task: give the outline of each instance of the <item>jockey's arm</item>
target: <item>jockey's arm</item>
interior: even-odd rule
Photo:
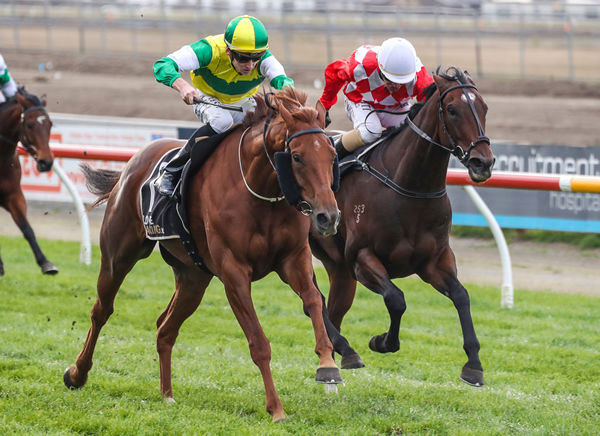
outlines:
[[[194,96],[201,97],[201,94],[194,87],[181,77],[181,71],[191,71],[207,65],[210,61],[212,57],[212,48],[204,39],[190,45],[185,45],[178,50],[156,61],[153,67],[154,75],[157,81],[178,91],[183,101],[188,104],[192,105]]]
[[[192,86],[189,82],[180,77],[172,83],[171,87],[179,92],[182,99],[186,104],[190,105],[194,104],[194,97],[201,98],[201,95],[196,88]]]
[[[269,52],[262,59],[259,67],[260,73],[266,78],[268,79],[271,86],[276,89],[280,89],[286,86],[294,87],[294,82],[291,78],[287,77],[284,69],[281,63]]]
[[[352,79],[347,59],[341,59],[330,64],[326,67],[324,75],[325,75],[325,86],[322,95],[319,100],[325,109],[328,110],[337,102],[337,94],[344,85]]]

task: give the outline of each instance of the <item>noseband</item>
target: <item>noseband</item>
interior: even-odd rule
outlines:
[[[310,216],[313,212],[313,208],[311,204],[302,198],[298,187],[294,177],[291,165],[291,154],[289,150],[289,145],[292,140],[303,135],[316,133],[323,134],[327,136],[324,130],[319,128],[311,128],[299,131],[290,136],[286,133],[286,137],[284,151],[274,153],[275,162],[272,160],[267,148],[267,131],[273,116],[270,111],[263,129],[263,145],[265,153],[270,164],[276,173],[283,195],[276,197],[266,197],[259,194],[252,190],[248,184],[243,171],[241,160],[241,145],[244,137],[249,128],[244,131],[240,139],[238,151],[238,156],[242,178],[248,191],[254,196],[262,200],[272,202],[277,202],[286,199],[289,204],[293,206],[305,216]],[[269,94],[266,94],[265,100],[270,108],[275,109],[270,104],[268,98]]]
[[[466,89],[471,88],[477,90],[476,85],[460,83],[443,91],[438,98],[438,116],[444,132],[449,140],[451,147],[447,147],[435,141],[418,127],[414,123],[408,116],[406,119],[408,124],[417,134],[432,144],[441,148],[456,156],[464,166],[469,159],[471,151],[480,143],[484,142],[490,145],[490,140],[485,134],[473,103]],[[467,101],[477,124],[479,135],[469,146],[466,151],[459,147],[447,128],[443,114],[443,99],[449,92],[457,89],[461,89],[463,94]]]

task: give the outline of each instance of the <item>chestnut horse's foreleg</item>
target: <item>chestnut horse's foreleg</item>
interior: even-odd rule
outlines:
[[[309,315],[312,322],[316,343],[315,351],[320,360],[317,373],[317,381],[324,382],[329,382],[332,380],[336,383],[342,382],[341,376],[333,358],[333,346],[327,334],[323,317],[323,302],[322,296],[313,281],[314,272],[313,271],[311,254],[308,248],[301,255],[287,260],[283,263],[280,274],[282,279],[287,282],[290,286],[301,298],[303,302],[304,309]]]
[[[157,351],[159,355],[160,373],[161,393],[169,401],[173,400],[171,373],[171,362],[172,350],[182,324],[197,308],[201,301],[212,276],[199,270],[197,266],[173,268],[175,274],[176,290],[167,307],[157,320]]]
[[[372,291],[382,296],[390,317],[390,323],[388,332],[372,337],[369,344],[371,350],[382,353],[398,351],[400,347],[399,336],[399,332],[401,319],[406,309],[406,304],[403,292],[391,281],[387,271],[381,262],[368,248],[359,250],[354,268],[357,279],[366,287]]]
[[[484,386],[483,369],[479,357],[480,345],[475,332],[470,309],[470,298],[467,291],[457,278],[454,256],[449,247],[445,255],[440,257],[438,264],[432,268],[428,268],[426,273],[421,275],[424,280],[430,283],[433,287],[452,301],[458,313],[463,335],[463,347],[467,355],[468,359],[467,363],[463,366],[460,378],[467,383],[474,386]]]
[[[72,389],[81,387],[87,382],[87,375],[93,365],[92,358],[100,331],[114,310],[114,300],[123,280],[138,260],[148,256],[156,242],[148,240],[130,240],[128,245],[122,238],[122,234],[127,235],[126,230],[121,228],[119,233],[111,234],[125,245],[116,250],[108,249],[107,246],[112,246],[112,241],[101,244],[102,257],[100,270],[97,282],[97,297],[91,312],[91,325],[83,347],[76,360],[75,364],[70,366],[64,374],[64,381],[67,387]],[[101,243],[106,234],[102,230],[101,235]],[[136,236],[128,235],[130,239]]]
[[[52,262],[47,259],[38,244],[34,232],[29,223],[26,217],[27,205],[24,197],[21,191],[19,191],[8,200],[6,206],[14,221],[17,225],[30,246],[34,255],[36,262],[40,267],[43,274],[54,274],[58,273],[58,269]]]
[[[251,272],[249,268],[231,261],[223,261],[224,268],[221,277],[224,284],[227,297],[231,307],[248,341],[251,358],[260,370],[265,389],[267,412],[271,414],[274,422],[286,419],[282,404],[276,391],[270,367],[271,354],[270,344],[261,326],[254,308],[251,296]]]

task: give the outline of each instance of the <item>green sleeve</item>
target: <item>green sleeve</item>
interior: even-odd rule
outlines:
[[[213,54],[211,45],[206,39],[202,39],[190,45],[190,46],[196,55],[199,63],[199,68],[203,67],[208,66],[212,59]]]
[[[175,61],[168,57],[164,57],[155,62],[153,68],[154,76],[158,82],[162,83],[170,87],[175,80],[181,76],[179,69]]]
[[[270,83],[271,86],[276,89],[280,89],[287,86],[294,88],[294,81],[290,78],[284,75],[279,75],[272,79]]]
[[[184,67],[194,64],[196,59],[189,59],[191,55],[196,57],[200,68],[208,65],[212,58],[212,49],[209,43],[204,38],[171,54],[156,61],[153,67],[154,75],[157,81],[170,87],[175,80],[181,76],[180,72],[189,70]],[[178,63],[184,66],[183,70]],[[194,54],[188,50],[191,48]]]

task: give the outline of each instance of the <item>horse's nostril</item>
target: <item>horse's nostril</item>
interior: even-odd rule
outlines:
[[[316,218],[318,225],[322,227],[327,227],[329,223],[329,218],[327,214],[325,213],[319,213]]]
[[[46,172],[50,170],[52,167],[53,162],[52,161],[42,160],[38,160],[37,165],[38,171],[42,172]]]

